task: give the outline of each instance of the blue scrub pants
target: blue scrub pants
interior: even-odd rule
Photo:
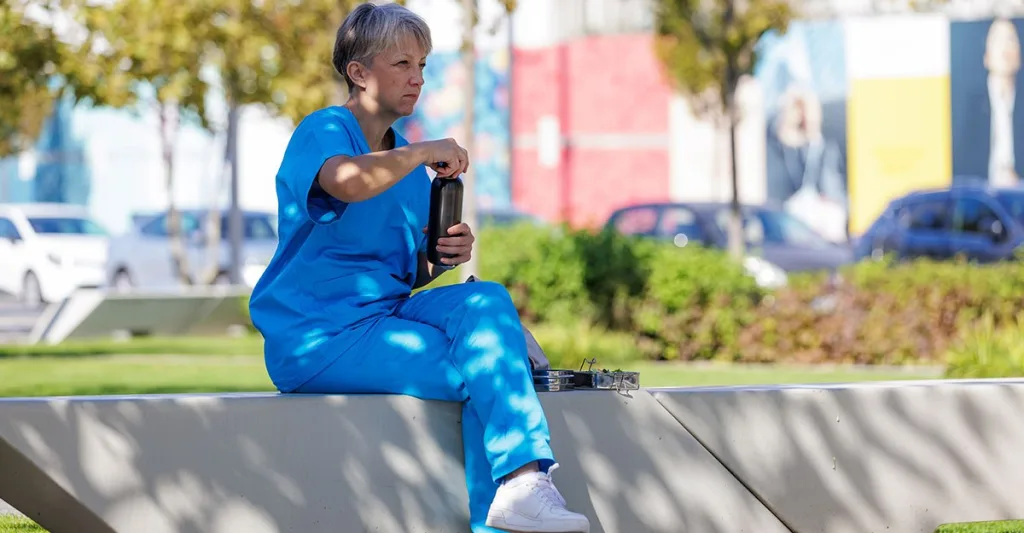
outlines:
[[[547,421],[534,388],[523,330],[516,310],[506,288],[494,282],[473,282],[423,290],[398,304],[391,315],[369,322],[364,335],[333,364],[297,389],[296,393],[369,393],[404,394],[423,399],[464,402],[462,426],[471,526],[473,533],[496,532],[483,524],[502,477],[531,462],[538,461],[543,472],[554,463]]]

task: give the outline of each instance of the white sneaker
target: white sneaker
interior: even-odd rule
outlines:
[[[500,485],[489,510],[485,524],[490,527],[516,533],[589,533],[590,527],[589,520],[583,515],[566,510],[565,501],[551,480],[551,473],[560,466],[556,463],[545,473],[541,472],[524,474]]]

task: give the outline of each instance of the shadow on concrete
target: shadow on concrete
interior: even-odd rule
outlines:
[[[613,391],[575,391],[567,393],[544,393],[542,397],[552,434],[552,446],[561,468],[553,476],[571,508],[590,517],[592,533],[684,532],[763,533],[789,531],[740,484],[646,391],[632,391],[629,396]]]
[[[53,533],[134,532],[160,533],[236,532],[263,533],[292,531],[458,532],[469,531],[457,403],[423,402],[408,397],[334,396],[279,396],[275,394],[237,394],[20,400],[0,400],[0,437],[9,444],[0,450],[4,472],[13,467],[22,482],[0,483],[0,497]]]
[[[798,533],[856,533],[890,531],[931,533],[943,523],[1014,519],[1024,516],[1024,416],[1024,380],[953,382],[931,381],[795,386],[731,387],[651,390],[655,397],[731,471],[749,487],[778,517]]]

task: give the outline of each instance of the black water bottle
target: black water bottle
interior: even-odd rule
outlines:
[[[438,239],[448,235],[448,231],[452,226],[461,223],[464,187],[461,177],[446,178],[436,177],[432,180],[431,188],[428,230],[427,257],[429,262],[435,265],[443,265],[441,258],[446,257],[451,258],[453,254],[444,254],[437,251]]]

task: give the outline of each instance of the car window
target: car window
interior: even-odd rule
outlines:
[[[904,221],[904,226],[911,230],[928,231],[944,230],[948,227],[949,213],[948,201],[944,198],[937,197],[918,201],[908,204],[904,209],[901,217]]]
[[[994,223],[1001,222],[998,215],[993,208],[977,198],[958,198],[955,203],[952,227],[954,232],[988,236],[992,234]]]
[[[154,217],[139,230],[141,234],[152,237],[165,237],[169,236],[168,226],[169,220],[167,214],[162,214]],[[183,236],[187,236],[196,231],[199,227],[199,222],[194,215],[187,213],[179,213],[181,230],[179,235]]]
[[[275,217],[262,215],[244,215],[243,222],[243,238],[246,240],[271,240],[277,238]],[[222,240],[230,240],[230,214],[224,214],[221,218],[221,236]]]
[[[0,218],[0,238],[5,239],[21,239],[20,233],[12,221],[6,218]]]
[[[661,219],[658,223],[658,235],[664,237],[676,239],[682,234],[687,242],[705,242],[705,236],[697,215],[692,209],[684,207],[675,206],[665,208],[662,213]]]
[[[89,219],[77,217],[30,217],[28,221],[34,232],[38,234],[85,235],[104,236],[108,233],[100,226]]]
[[[754,246],[762,246],[766,244],[818,248],[830,247],[829,241],[800,220],[785,211],[765,210],[746,211],[743,214],[743,228],[746,244]],[[730,207],[721,208],[716,217],[716,223],[723,234],[728,235],[728,224],[730,213]]]
[[[649,207],[642,207],[638,208],[632,208],[619,212],[615,217],[613,223],[616,230],[621,233],[627,235],[651,235],[655,233],[657,222],[658,212],[655,208]]]

